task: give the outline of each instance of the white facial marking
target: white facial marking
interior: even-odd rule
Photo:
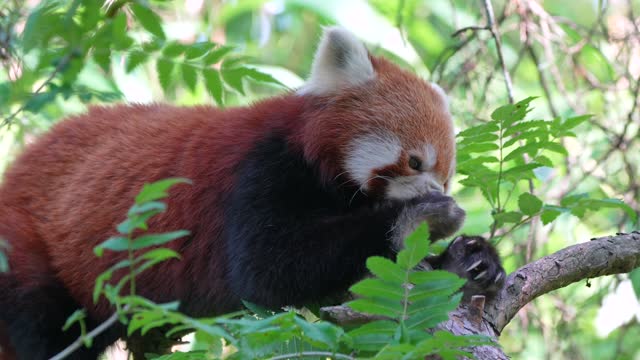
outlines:
[[[373,170],[394,164],[398,161],[402,148],[400,141],[395,136],[379,134],[370,134],[355,139],[350,145],[347,154],[345,162],[345,168],[354,180],[356,180],[365,190],[367,187],[367,182],[373,177]]]
[[[444,190],[443,186],[434,178],[433,173],[425,172],[418,175],[404,176],[395,178],[388,183],[387,192],[387,197],[392,199],[407,200],[427,193],[433,191],[443,192]]]
[[[311,75],[308,81],[298,90],[298,94],[303,95],[309,94],[318,95],[325,95],[349,87],[360,85],[376,76],[366,48],[353,34],[341,27],[328,27],[325,31],[314,58]]]
[[[427,144],[424,148],[424,165],[428,170],[432,169],[435,165],[437,161],[437,151],[431,144]]]

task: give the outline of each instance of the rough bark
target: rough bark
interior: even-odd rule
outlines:
[[[607,275],[626,273],[640,266],[640,231],[634,231],[633,233],[592,239],[591,241],[571,246],[526,265],[520,268],[508,276],[502,289],[495,298],[485,303],[483,296],[473,297],[470,303],[461,305],[454,311],[449,314],[449,320],[439,325],[438,329],[444,329],[458,335],[481,334],[488,336],[497,343],[501,332],[521,308],[539,296],[582,280]],[[357,313],[343,306],[321,308],[323,316],[340,324],[367,322],[374,318],[366,315]],[[510,358],[497,346],[483,346],[472,349],[477,359],[506,359]]]

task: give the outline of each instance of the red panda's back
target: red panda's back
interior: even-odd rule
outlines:
[[[34,266],[43,267],[46,262],[75,297],[90,305],[90,290],[97,275],[117,260],[122,255],[111,253],[97,260],[92,251],[93,247],[115,233],[115,226],[123,220],[137,193],[145,183],[169,177],[185,177],[193,180],[193,185],[180,185],[171,191],[168,211],[153,221],[151,231],[158,232],[186,229],[197,232],[201,216],[211,219],[206,230],[210,233],[219,233],[219,209],[215,205],[231,182],[229,169],[242,156],[251,140],[227,136],[234,124],[236,128],[253,127],[244,119],[233,118],[233,112],[224,112],[210,107],[180,108],[162,105],[92,108],[87,114],[64,120],[26,149],[8,170],[0,188],[1,212],[23,214],[19,226],[34,230],[26,239],[10,239],[14,273],[31,273]],[[177,278],[186,275],[195,264],[184,265],[175,262],[163,265],[152,273],[144,275],[150,286],[168,285],[164,298],[170,300],[177,297],[181,290]],[[188,257],[197,249],[185,248],[183,241],[178,239],[172,246]],[[235,148],[229,145],[233,141],[237,142]],[[40,257],[31,257],[36,252]]]

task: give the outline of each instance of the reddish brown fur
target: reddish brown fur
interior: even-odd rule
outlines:
[[[229,303],[224,276],[226,267],[223,254],[221,203],[234,184],[233,169],[257,141],[277,129],[284,129],[290,136],[291,146],[302,150],[309,161],[319,163],[322,176],[327,182],[343,171],[342,164],[348,142],[362,133],[384,128],[398,136],[407,148],[424,146],[427,141],[439,150],[435,170],[443,182],[448,176],[453,155],[453,131],[442,99],[428,84],[381,58],[371,58],[378,78],[363,86],[342,91],[334,96],[319,97],[290,94],[264,101],[247,108],[218,109],[210,107],[181,108],[165,105],[140,105],[91,108],[88,113],[62,121],[34,144],[28,147],[7,172],[0,188],[0,235],[8,240],[12,248],[10,255],[11,272],[18,277],[21,286],[36,286],[40,280],[55,275],[71,293],[74,298],[98,320],[108,317],[111,311],[105,302],[94,305],[92,299],[93,284],[97,275],[122,258],[124,254],[108,252],[101,258],[96,258],[92,251],[93,247],[115,233],[115,226],[122,221],[136,194],[144,183],[170,177],[184,177],[192,180],[193,185],[179,185],[171,191],[166,213],[152,220],[151,232],[160,232],[184,229],[191,231],[193,237],[175,240],[168,246],[180,252],[182,260],[163,263],[139,276],[139,293],[160,302],[181,299],[205,299],[189,310],[193,315],[209,315],[230,310],[238,304]]]
[[[156,269],[140,276],[141,291],[160,301],[197,296],[199,279],[205,276],[215,286],[222,285],[223,265],[218,258],[202,257],[203,253],[220,253],[219,235],[221,231],[220,210],[216,205],[232,186],[231,170],[255,142],[274,126],[294,127],[304,104],[304,98],[286,96],[258,104],[248,109],[231,109],[224,112],[211,107],[179,108],[163,105],[137,106],[117,106],[109,108],[92,108],[88,114],[62,121],[23,153],[6,175],[0,193],[4,209],[26,214],[22,219],[1,218],[7,228],[1,233],[11,243],[10,265],[13,274],[23,274],[28,277],[38,273],[54,271],[76,298],[99,317],[108,317],[109,311],[105,306],[92,309],[91,290],[96,276],[122,256],[111,252],[98,260],[92,252],[93,247],[115,233],[115,225],[124,219],[135,195],[145,182],[176,176],[190,178],[194,185],[175,187],[168,201],[169,211],[153,221],[152,232],[162,232],[182,228],[191,230],[195,238],[187,244],[183,238],[169,245],[182,253],[183,260],[158,265]],[[224,304],[225,288],[205,288],[209,294],[218,294],[216,303]],[[212,223],[200,223],[202,218],[219,220]],[[105,234],[95,239],[94,234]]]

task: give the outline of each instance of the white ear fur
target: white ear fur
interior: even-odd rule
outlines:
[[[302,94],[325,95],[349,87],[360,85],[376,76],[366,48],[353,34],[341,27],[330,27],[325,30],[314,58],[311,75],[308,80],[297,93]]]
[[[432,82],[431,85],[432,88],[439,94],[443,101],[445,105],[447,110],[449,109],[449,97],[441,87],[435,83]]]

